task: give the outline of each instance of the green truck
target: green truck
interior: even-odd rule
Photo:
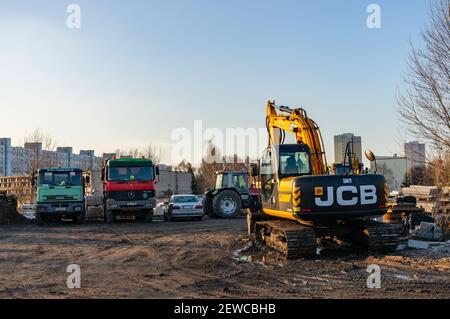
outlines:
[[[36,220],[37,224],[41,225],[48,221],[71,221],[75,223],[83,221],[85,217],[85,184],[89,183],[89,177],[83,177],[83,170],[72,168],[49,168],[45,169],[39,169],[33,181],[36,189]]]

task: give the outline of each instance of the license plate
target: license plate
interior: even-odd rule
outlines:
[[[127,206],[137,206],[137,203],[135,202],[129,202],[128,201]]]
[[[62,212],[66,211],[66,208],[64,207],[59,207],[55,208],[55,211],[58,212]]]
[[[189,206],[183,206],[183,209],[191,209],[194,207],[191,205],[187,205]]]
[[[116,219],[121,220],[135,220],[135,216],[131,215],[127,216],[122,216],[118,215],[120,216],[116,216]]]

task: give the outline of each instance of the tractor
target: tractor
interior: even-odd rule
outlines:
[[[210,189],[206,191],[204,199],[204,213],[210,217],[215,217],[227,219],[236,218],[245,209],[257,210],[260,206],[259,195],[259,190],[256,189],[254,184],[249,187],[249,174],[245,171],[220,171],[216,173],[216,184],[214,189]]]

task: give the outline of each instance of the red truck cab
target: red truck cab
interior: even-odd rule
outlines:
[[[156,190],[155,186],[158,170],[150,159],[144,158],[114,158],[104,162],[102,170],[102,177],[104,201],[104,211],[105,219],[108,223],[112,223],[117,220],[136,220],[141,219],[151,223],[153,216],[153,212],[156,205]]]

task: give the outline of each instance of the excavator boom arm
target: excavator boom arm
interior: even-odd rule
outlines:
[[[296,139],[296,142],[306,144],[310,149],[311,154],[312,170],[313,175],[324,175],[327,171],[327,164],[323,142],[319,128],[315,121],[309,118],[305,110],[301,108],[294,109],[284,106],[276,106],[274,102],[268,101],[267,108],[267,127],[269,135],[269,146],[275,144],[283,144],[283,137],[286,132],[294,134]],[[278,113],[276,109],[277,109],[286,114]]]

